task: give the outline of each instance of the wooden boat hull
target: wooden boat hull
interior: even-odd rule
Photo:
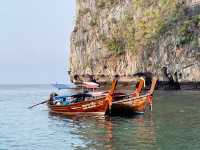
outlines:
[[[141,93],[142,86],[142,82],[139,83],[141,83],[135,93],[128,97],[123,97],[121,98],[116,96],[116,99],[114,96],[114,99],[112,103],[111,114],[113,115],[117,114],[118,115],[126,115],[139,114],[143,114],[145,111],[147,106],[151,106],[150,107],[152,111],[152,98],[155,87],[157,82],[157,78],[153,78],[151,87],[147,94],[143,95],[139,95],[140,91]]]
[[[68,105],[60,104],[61,105],[56,105],[54,102],[55,98],[52,94],[52,97],[51,95],[49,101],[47,104],[50,112],[53,113],[67,115],[85,115],[92,114],[101,115],[105,115],[111,108],[113,98],[113,94],[115,90],[117,84],[117,80],[113,80],[111,89],[106,96],[97,97],[97,98],[92,97],[84,99],[83,97],[82,101],[78,102],[73,102]]]
[[[135,99],[131,101],[131,100],[129,101],[117,103],[113,103],[112,106],[111,111],[112,115],[120,115],[118,114],[125,115],[141,114],[143,114],[145,111],[146,107],[148,103],[147,102],[147,97],[143,97],[141,98]]]
[[[65,106],[61,105],[52,105],[49,103],[48,102],[49,111],[53,113],[61,114],[66,115],[78,115],[83,114],[85,115],[90,114],[101,115],[105,115],[108,109],[109,103],[106,99],[106,97],[102,97],[94,100],[85,101]]]

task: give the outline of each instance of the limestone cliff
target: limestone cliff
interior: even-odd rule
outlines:
[[[112,78],[112,76],[118,74],[122,80],[129,80],[132,74],[138,72],[151,72],[156,75],[162,80],[165,76],[163,73],[163,68],[167,68],[167,72],[179,79],[179,81],[200,81],[200,19],[198,3],[193,3],[192,1],[178,0],[177,1],[173,0],[76,0],[76,22],[71,37],[70,68],[69,73],[72,80],[74,79],[74,76],[79,75],[83,77],[88,74],[93,75],[99,80],[108,80]]]

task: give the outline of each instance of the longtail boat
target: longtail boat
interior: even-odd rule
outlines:
[[[112,106],[111,113],[114,115],[118,114],[125,115],[139,114],[143,114],[149,105],[152,110],[152,100],[154,91],[157,81],[157,79],[155,78],[153,78],[150,90],[145,94],[141,95],[139,95],[141,91],[142,87],[142,83],[140,81],[140,84],[138,88],[136,89],[135,94],[131,95],[127,97],[119,98],[117,100],[113,101]]]
[[[132,93],[129,95],[125,93],[119,92],[115,92],[113,98],[113,103],[115,101],[119,101],[120,100],[131,96],[132,97],[140,96],[138,95],[141,93],[142,89],[145,85],[145,80],[142,78],[140,78],[138,82],[136,84],[136,88],[133,93]]]
[[[113,80],[111,89],[108,93],[108,94],[104,96],[92,97],[88,96],[90,97],[85,96],[80,98],[77,102],[77,98],[76,97],[74,102],[73,100],[67,103],[55,103],[56,99],[57,99],[61,98],[55,95],[51,95],[47,104],[50,112],[58,114],[69,115],[81,115],[90,114],[101,115],[105,115],[111,108],[113,97],[114,92],[117,84],[117,80]]]

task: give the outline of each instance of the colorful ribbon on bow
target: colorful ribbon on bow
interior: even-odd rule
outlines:
[[[150,106],[150,110],[152,111],[152,107],[153,97],[151,94],[150,95],[148,91],[149,96],[148,94],[147,99],[147,100]]]

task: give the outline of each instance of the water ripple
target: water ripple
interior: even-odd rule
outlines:
[[[132,117],[100,117],[94,116],[82,117],[78,116],[74,117],[67,117],[49,114],[46,105],[39,106],[29,111],[27,107],[33,104],[44,100],[48,94],[52,92],[50,87],[46,86],[25,86],[19,87],[15,86],[13,87],[0,87],[0,146],[0,150],[8,150],[12,149],[19,150],[36,150],[74,149],[78,150],[83,149],[88,150],[92,150],[96,149],[100,150],[109,149],[107,150],[126,149],[136,150],[141,149],[155,150],[160,149],[160,150],[179,149],[183,150],[190,149],[194,150],[200,148],[200,108],[200,94],[196,91],[181,91],[177,92],[173,91],[156,91],[154,101],[153,112],[148,112],[144,115]],[[74,91],[66,91],[70,93]]]

